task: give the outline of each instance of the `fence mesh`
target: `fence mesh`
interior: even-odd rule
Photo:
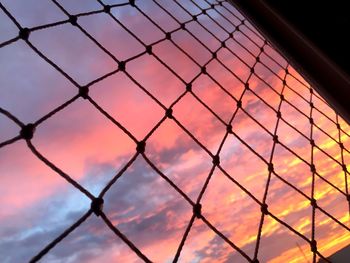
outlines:
[[[24,203],[30,204],[31,188],[19,187],[22,180],[30,180],[26,187],[47,186],[42,177],[34,175],[12,160],[31,159],[17,148],[23,141],[34,156],[53,171],[59,186],[63,180],[75,189],[74,204],[87,197],[90,208],[78,210],[79,218],[67,227],[65,220],[57,219],[57,226],[51,226],[55,231],[41,239],[37,246],[32,246],[35,226],[22,223],[27,234],[17,239],[3,231],[4,240],[0,242],[5,262],[27,261],[80,262],[101,261],[104,253],[111,253],[115,240],[109,239],[106,229],[115,234],[123,247],[103,259],[127,262],[267,262],[316,262],[327,257],[333,252],[346,245],[349,239],[349,197],[346,165],[350,159],[350,127],[330,106],[253,27],[228,1],[209,0],[87,1],[64,1],[52,0],[21,3],[0,0],[2,31],[0,48],[1,64],[1,156],[2,207],[20,209],[6,199],[11,184],[18,185],[16,195]],[[59,245],[65,242],[74,247],[72,236],[77,233],[75,240],[79,243],[93,236],[95,241],[71,251],[66,247],[57,252]],[[19,224],[13,216],[2,215],[2,225]],[[89,151],[93,153],[93,162],[100,161],[109,172],[92,167]],[[28,245],[16,247],[15,253],[5,244],[26,240]],[[56,213],[64,213],[65,208],[49,204]],[[50,194],[40,193],[42,200],[50,200]],[[93,250],[98,243],[102,244],[101,250]],[[80,257],[80,250],[85,250],[85,258]],[[70,261],[63,260],[68,254]]]

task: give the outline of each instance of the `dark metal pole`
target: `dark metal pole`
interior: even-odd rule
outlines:
[[[261,0],[230,0],[234,6],[238,8],[253,25],[257,26],[257,29],[290,60],[290,62],[314,87],[345,120],[350,123],[350,77],[331,61],[326,56],[304,37],[293,27],[265,1]]]

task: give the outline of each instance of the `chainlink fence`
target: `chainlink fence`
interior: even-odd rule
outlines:
[[[289,258],[295,258],[296,262],[324,260],[328,262],[329,250],[324,254],[319,246],[317,235],[324,231],[322,227],[331,222],[345,232],[344,242],[349,230],[348,212],[350,198],[347,179],[348,173],[346,165],[350,158],[349,127],[317,92],[289,65],[287,60],[273,48],[235,8],[229,1],[203,0],[96,1],[98,8],[81,12],[74,9],[69,1],[50,0],[50,4],[66,18],[54,22],[26,26],[20,22],[20,13],[11,10],[11,2],[0,1],[0,9],[18,31],[15,37],[2,40],[0,46],[2,50],[19,43],[28,47],[50,67],[63,76],[76,90],[75,95],[33,122],[27,123],[5,106],[0,105],[0,113],[20,128],[19,134],[0,142],[0,148],[5,149],[23,139],[33,155],[91,201],[91,208],[73,224],[39,251],[34,251],[30,262],[44,261],[56,245],[62,242],[90,217],[97,217],[143,262],[153,262],[157,260],[144,251],[135,238],[130,238],[104,210],[107,204],[105,197],[114,186],[118,184],[138,159],[142,158],[157,177],[173,189],[181,200],[192,208],[171,261],[190,262],[183,253],[188,243],[194,225],[200,221],[208,231],[220,239],[226,250],[225,255],[201,254],[194,263],[210,259],[231,262],[228,255],[234,252],[236,261],[261,262],[266,260],[261,255],[261,241],[264,236],[278,239],[279,230],[265,228],[268,221],[300,239]],[[134,144],[135,150],[131,157],[96,195],[42,152],[35,142],[36,133],[43,124],[78,101],[88,103],[102,116],[126,135]],[[198,182],[200,186],[196,195],[190,194],[181,180],[170,176],[171,166],[165,169],[160,159],[150,157],[149,142],[165,124],[170,122],[186,135],[202,155],[211,160],[209,172]],[[150,129],[144,127],[147,133],[142,138],[107,109],[93,96],[99,92],[96,86],[117,74],[122,75],[144,95],[151,103],[163,110],[162,115]],[[233,232],[223,230],[220,220],[211,220],[216,216],[206,212],[206,206],[203,200],[209,186],[217,175],[227,179],[227,185],[234,185],[237,193],[255,204],[254,209],[258,213],[256,229],[250,229],[255,233],[249,242],[249,250]],[[70,67],[64,64],[54,53],[56,48],[68,53],[68,45],[57,43],[54,30],[63,26],[72,28],[84,36],[84,40],[108,58],[108,71],[87,81],[88,77],[81,81],[76,62]],[[290,207],[290,199],[283,201],[283,190],[287,188],[293,192],[292,199],[302,198],[302,213],[293,216],[303,220],[304,228],[296,225],[287,219],[293,212],[294,207],[283,212],[272,209],[273,204],[278,201],[281,209]],[[115,42],[105,43],[98,33],[108,29],[112,32],[114,27],[120,32]],[[93,18],[102,16],[112,22],[96,28],[83,24]],[[247,166],[258,167],[261,181],[245,181],[251,175]],[[238,218],[243,226],[246,222],[238,213],[245,213],[235,208],[245,204],[236,202],[232,207],[232,218]],[[150,71],[151,78],[163,77],[162,82],[147,84],[147,76],[141,73]],[[244,157],[252,159],[238,160],[235,167],[225,161],[233,156]],[[330,231],[323,238],[328,244],[335,240],[335,234]],[[151,58],[158,66],[152,72],[152,65],[138,61]],[[243,178],[233,172],[233,168],[245,169]],[[84,47],[84,41],[74,43],[70,39],[77,50]],[[48,39],[55,38],[57,46],[51,48]],[[317,213],[325,220],[322,224],[317,224]],[[98,69],[103,61],[92,59]],[[187,108],[185,116],[180,116],[181,108]],[[195,170],[183,176],[187,178],[195,175]],[[40,32],[48,32],[42,37],[34,37]],[[51,52],[40,46],[44,41]],[[217,144],[213,143],[205,138],[215,138]],[[220,205],[219,196],[212,203]],[[203,110],[196,112],[194,103]],[[202,119],[202,111],[210,118]],[[143,119],[142,112],[137,118]],[[134,74],[137,67],[140,73]],[[271,186],[273,180],[276,187]],[[279,185],[285,187],[278,190]],[[143,103],[141,98],[137,103]]]

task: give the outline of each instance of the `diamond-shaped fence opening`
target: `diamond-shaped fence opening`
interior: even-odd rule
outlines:
[[[164,0],[18,1],[2,0],[0,4],[1,37],[0,50],[0,188],[1,192],[0,233],[0,257],[2,262],[109,262],[315,262],[328,256],[349,243],[349,201],[347,164],[350,160],[350,127],[269,42],[228,1],[208,0]]]

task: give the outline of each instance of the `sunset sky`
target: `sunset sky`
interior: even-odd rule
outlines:
[[[318,207],[315,216],[315,238],[318,252],[326,257],[350,243],[350,224],[346,177],[350,174],[342,168],[350,163],[350,127],[315,90],[310,98],[310,86],[302,77],[254,28],[235,8],[226,1],[208,0],[137,0],[134,7],[125,0],[21,0],[0,0],[0,147],[0,253],[0,262],[9,263],[27,262],[86,213],[90,208],[91,200],[41,160],[29,148],[25,139],[17,138],[10,144],[3,143],[19,136],[21,128],[15,119],[23,124],[38,123],[31,143],[39,153],[97,198],[112,178],[133,161],[105,194],[103,211],[116,228],[122,233],[152,262],[172,262],[193,214],[193,206],[199,198],[204,219],[196,218],[183,246],[178,262],[248,262],[241,252],[252,260],[256,249],[259,262],[312,262],[313,257],[308,240],[312,241],[312,187]],[[44,256],[40,262],[143,262],[133,250],[111,231],[102,219],[94,214]],[[13,16],[21,27],[31,29],[28,42],[18,38],[19,29],[9,15]],[[265,202],[271,215],[264,216],[259,245],[257,238],[262,213],[260,205]],[[205,219],[241,251],[235,250],[206,224]],[[89,86],[89,100],[76,96],[81,86]],[[136,154],[136,142],[146,140],[145,154]],[[48,118],[41,118],[73,98],[70,104]],[[68,17],[62,9],[73,16],[79,14],[76,26],[68,22]],[[183,191],[182,196],[159,172]],[[115,5],[109,13],[103,11],[103,5]],[[220,164],[213,167],[214,155],[220,156]],[[279,143],[274,143],[273,136],[277,122],[277,134]],[[166,109],[171,107],[173,118],[166,118]],[[272,150],[273,174],[268,170]],[[311,114],[314,124],[310,124],[310,101],[314,107]],[[36,27],[66,21],[46,28]],[[310,127],[315,145],[310,145]],[[310,167],[315,164],[315,182]],[[226,134],[229,123],[234,131]],[[125,61],[125,71],[120,68],[121,61]],[[264,195],[270,174],[266,201]],[[145,46],[152,46],[151,52],[146,52]],[[167,32],[171,32],[171,39],[165,39]],[[243,107],[236,108],[239,100]],[[290,226],[299,236],[284,225]]]

